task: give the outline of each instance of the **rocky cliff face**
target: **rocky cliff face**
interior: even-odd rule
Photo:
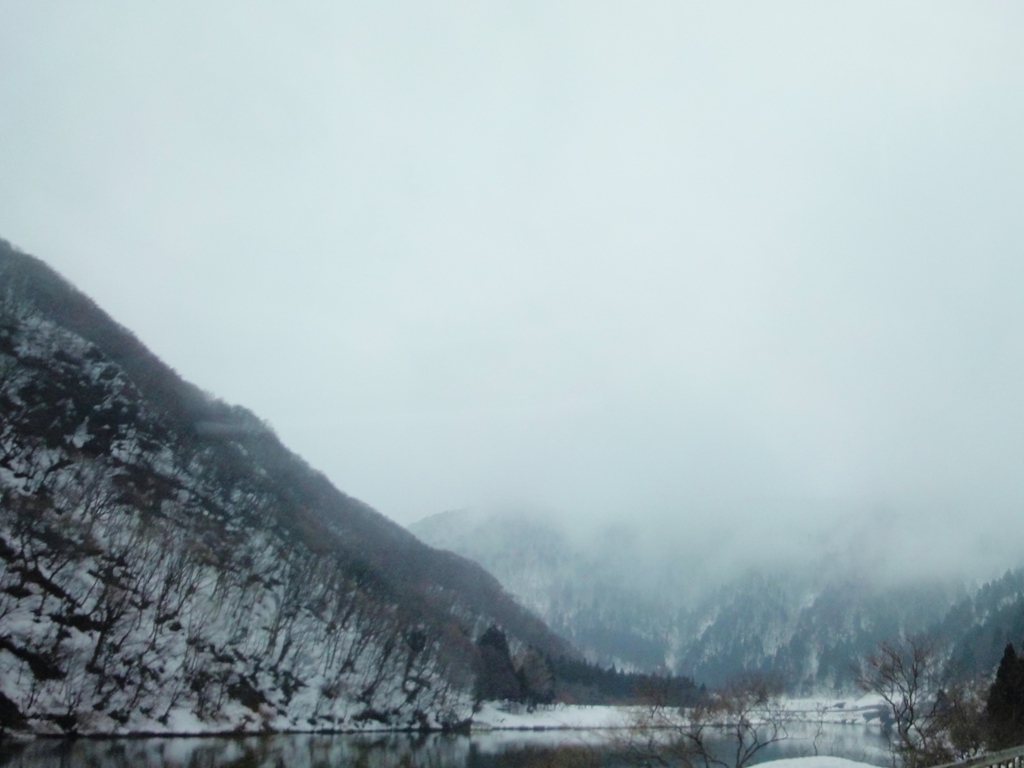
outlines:
[[[469,718],[478,651],[473,642],[491,623],[501,625],[514,644],[554,655],[572,652],[543,623],[519,607],[485,571],[457,555],[432,550],[373,510],[340,492],[281,445],[273,433],[250,412],[223,404],[185,383],[126,331],[41,263],[0,242],[0,729],[60,733],[290,729],[319,730],[379,727],[439,728]]]

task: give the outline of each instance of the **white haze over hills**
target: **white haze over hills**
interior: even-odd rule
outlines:
[[[830,531],[818,530],[811,541],[792,535],[792,550],[757,547],[757,537],[774,535],[765,529],[729,529],[725,519],[717,537],[689,537],[675,530],[617,524],[592,533],[560,529],[558,523],[517,511],[460,510],[434,515],[414,524],[410,529],[428,544],[475,559],[498,578],[513,595],[596,662],[628,669],[665,669],[715,686],[743,671],[761,671],[778,676],[790,691],[849,691],[857,688],[853,665],[886,639],[925,632],[934,637],[943,659],[964,657],[971,622],[985,624],[996,599],[976,600],[977,586],[956,563],[930,569],[909,561],[884,529],[869,530],[870,521],[845,520]],[[1007,607],[1021,601],[1014,581],[998,586]],[[1003,641],[1007,621],[983,630]],[[965,626],[957,617],[972,617]]]
[[[347,492],[405,525],[443,509],[541,507],[565,526],[596,537],[610,524],[680,560],[701,580],[760,561],[863,557],[865,570],[895,580],[905,573],[987,576],[1020,563],[1024,498],[1024,303],[1024,141],[1024,5],[990,2],[700,4],[596,2],[438,3],[80,3],[65,1],[0,6],[0,236],[43,259],[98,302],[186,379],[265,418],[285,443]]]
[[[968,515],[963,525],[922,523],[925,514],[902,513],[893,507],[836,500],[761,499],[742,502],[725,502],[688,505],[690,524],[680,527],[677,516],[636,511],[631,514],[596,516],[580,525],[554,510],[521,506],[480,506],[430,515],[408,526],[414,533],[431,528],[431,521],[445,521],[444,529],[469,527],[494,519],[521,520],[540,529],[558,533],[569,546],[612,563],[620,561],[625,581],[647,588],[706,590],[741,572],[783,566],[794,569],[815,570],[833,578],[853,573],[884,586],[907,580],[957,580],[977,583],[1024,564],[1020,546],[1009,519],[1003,532],[982,526],[967,531]],[[666,571],[673,574],[671,582],[663,583]]]

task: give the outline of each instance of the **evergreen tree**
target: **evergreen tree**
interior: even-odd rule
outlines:
[[[986,712],[989,747],[993,749],[1003,749],[1024,744],[1024,659],[1019,658],[1012,644],[1008,643],[997,671],[996,679],[989,691]]]
[[[515,701],[521,700],[523,695],[520,678],[513,664],[506,636],[502,630],[492,625],[480,637],[477,642],[480,664],[476,685],[476,697],[478,701],[508,700]]]
[[[517,674],[523,696],[531,705],[551,703],[554,699],[555,693],[555,675],[553,667],[546,657],[535,649],[529,648],[521,654],[521,662]]]

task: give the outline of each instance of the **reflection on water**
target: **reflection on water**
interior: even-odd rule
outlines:
[[[428,768],[506,768],[544,764],[544,754],[562,747],[586,747],[607,758],[609,765],[615,765],[613,732],[563,730],[559,731],[498,731],[470,736],[450,734],[292,735],[237,737],[40,740],[20,743],[0,742],[0,768],[338,768],[342,766],[364,766],[368,768],[397,768],[401,766],[424,766]],[[758,761],[815,754],[832,755],[886,766],[885,740],[876,727],[831,724],[819,730],[801,724],[790,727],[790,738],[757,754]]]

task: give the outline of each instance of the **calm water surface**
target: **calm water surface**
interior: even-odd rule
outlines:
[[[286,735],[230,738],[226,737],[50,740],[37,740],[21,743],[0,742],[0,768],[337,768],[343,766],[364,766],[368,768],[396,768],[400,766],[422,766],[443,768],[521,768],[545,764],[544,757],[560,747],[591,747],[614,764],[613,732],[563,730],[559,731],[504,731],[473,735],[435,734]],[[815,754],[832,755],[886,766],[886,744],[877,727],[850,725],[829,725],[815,738],[810,727],[791,726],[790,739],[758,753],[758,761]]]

